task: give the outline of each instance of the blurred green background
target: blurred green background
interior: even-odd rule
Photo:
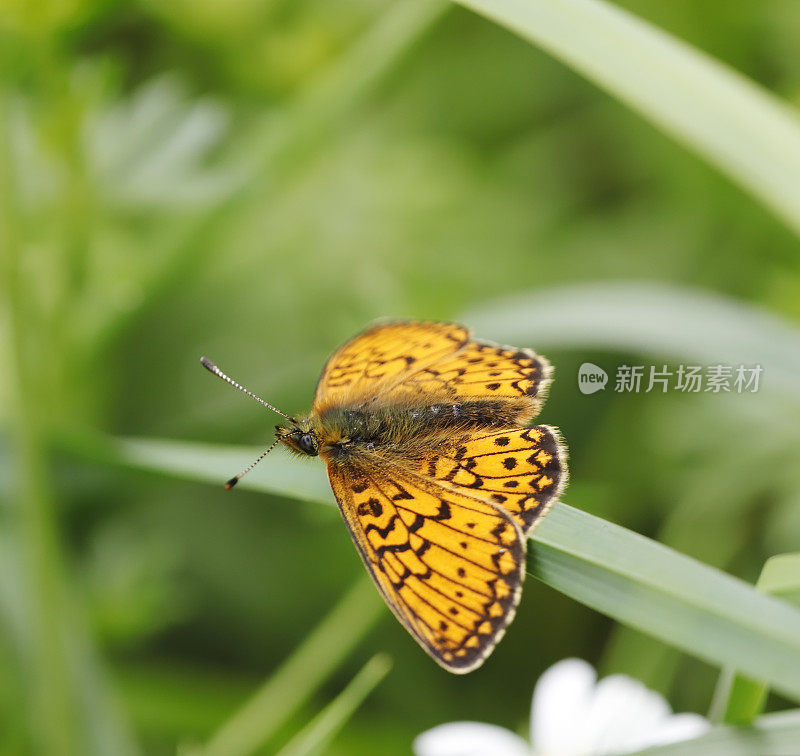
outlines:
[[[319,370],[331,350],[377,316],[455,318],[479,305],[571,283],[656,282],[722,294],[795,321],[800,317],[800,262],[796,237],[741,190],[609,96],[529,44],[460,7],[347,0],[261,0],[4,2],[0,3],[0,249],[2,255],[0,497],[0,754],[63,751],[73,728],[57,701],[76,679],[96,680],[110,722],[131,732],[143,753],[164,754],[207,739],[323,618],[363,571],[336,509],[127,470],[104,458],[101,433],[265,446],[275,419],[203,372],[197,358],[205,353],[252,390],[291,414],[308,408]],[[763,396],[579,394],[575,378],[580,362],[651,364],[657,360],[615,352],[552,346],[545,335],[525,345],[544,350],[558,371],[542,420],[560,426],[570,446],[573,482],[564,500],[753,581],[766,558],[800,542],[797,408]],[[706,711],[716,671],[637,634],[530,579],[515,623],[488,663],[464,679],[439,670],[386,611],[380,623],[275,739],[279,744],[336,695],[371,654],[388,650],[395,667],[329,747],[332,754],[405,754],[415,734],[440,722],[472,718],[516,729],[525,723],[535,678],[564,656],[582,656],[605,672],[626,671],[667,695],[676,710]],[[619,4],[723,61],[788,101],[800,104],[800,5],[787,0],[626,2]]]

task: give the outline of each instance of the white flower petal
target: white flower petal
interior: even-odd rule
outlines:
[[[595,754],[616,753],[641,747],[648,743],[653,731],[670,717],[671,709],[665,700],[657,693],[649,689],[638,681],[624,675],[612,675],[598,682],[590,713],[585,724],[588,739],[591,744],[591,752]]]
[[[416,738],[413,744],[413,751],[418,756],[530,756],[530,748],[524,740],[509,730],[493,725],[474,722],[453,722],[438,726],[424,732]]]
[[[496,726],[472,722],[459,722],[442,725],[423,733],[414,741],[414,753],[419,756],[531,756],[602,756],[633,751],[652,746],[678,742],[704,734],[711,726],[703,717],[693,714],[674,715],[666,699],[640,682],[624,675],[613,675],[597,682],[594,668],[580,659],[568,659],[554,665],[541,676],[535,687],[531,713],[531,746],[512,732]]]
[[[636,680],[624,675],[613,675],[595,683],[596,675],[591,666],[581,660],[569,659],[555,665],[543,674],[535,688],[531,716],[531,734],[534,753],[538,756],[599,756],[636,750],[654,745],[675,742],[702,734],[710,726],[701,716],[689,714],[673,715],[670,706],[662,696]]]
[[[588,753],[582,730],[591,706],[596,675],[591,665],[581,659],[567,659],[555,664],[542,674],[534,689],[531,714],[531,739],[534,753],[538,756],[582,756]]]
[[[667,721],[662,723],[652,732],[652,736],[645,745],[650,746],[661,745],[678,742],[692,738],[698,737],[710,729],[710,723],[700,715],[688,713],[674,714]]]

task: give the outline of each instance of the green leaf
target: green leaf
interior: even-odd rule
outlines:
[[[757,716],[763,712],[768,693],[768,686],[763,682],[737,674],[735,668],[727,666],[721,670],[709,709],[709,717],[711,721],[737,725],[750,725]]]
[[[789,107],[748,79],[705,54],[614,5],[598,0],[456,0],[539,46],[639,112],[666,133],[684,143],[756,197],[796,232],[800,233],[800,123]]]
[[[592,608],[716,665],[733,665],[754,678],[767,680],[781,693],[800,699],[800,611],[783,601],[764,595],[746,583],[693,560],[649,539],[561,503],[554,508],[534,534],[529,557],[529,570],[542,581]],[[120,462],[169,474],[205,479],[216,474],[221,481],[230,475],[229,458],[215,459],[214,448],[202,452],[200,445],[149,441],[141,440],[112,441],[106,451],[117,454]],[[325,487],[323,466],[306,465],[275,456],[268,469],[275,477],[267,483],[260,477],[249,481],[250,487],[294,497],[292,487],[280,491],[276,480],[291,480],[291,472],[280,469],[291,463],[305,471],[304,495],[310,499],[309,491],[323,491],[317,500],[329,504],[333,496]],[[170,460],[182,460],[179,468],[171,469]],[[188,464],[192,455],[200,451],[195,464]]]
[[[738,725],[750,724],[763,710],[768,693],[768,685],[764,682],[736,674],[734,668],[728,667],[722,671],[714,696],[711,709],[711,718]],[[783,598],[796,605],[800,604],[800,553],[778,555],[767,560],[763,568],[756,587],[766,593]]]
[[[635,756],[753,756],[753,754],[797,754],[800,738],[800,710],[792,710],[762,716],[751,727],[718,726],[701,736],[692,740],[651,748],[636,752]]]
[[[373,657],[359,672],[340,695],[335,699],[279,752],[279,756],[311,756],[325,753],[328,745],[362,702],[383,679],[392,667],[391,659],[386,655],[380,654]]]
[[[544,582],[581,602],[618,620],[713,664],[733,664],[752,676],[769,680],[786,695],[799,698],[800,692],[800,611],[784,602],[762,594],[746,583],[644,537],[564,504],[556,506],[532,536],[536,544],[529,559],[529,570]]]
[[[188,442],[176,442],[151,439],[122,439],[113,442],[117,453],[131,465],[145,469],[216,484],[222,489],[226,481],[241,470],[261,452],[254,453],[251,447],[212,445]],[[311,465],[308,460],[300,459],[292,460],[288,452],[282,447],[276,447],[263,461],[238,483],[237,489],[247,488],[280,495],[290,492],[291,498],[307,501],[334,503],[334,499],[327,478],[320,476],[317,468],[310,474]]]
[[[766,561],[756,586],[768,594],[779,596],[796,604],[800,604],[800,553],[775,555]]]

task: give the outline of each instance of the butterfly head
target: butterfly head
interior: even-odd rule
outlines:
[[[319,453],[319,439],[318,434],[307,419],[302,419],[297,421],[290,427],[276,426],[276,438],[281,441],[293,451],[310,456],[317,456]]]

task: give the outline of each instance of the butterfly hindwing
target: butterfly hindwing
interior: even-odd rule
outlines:
[[[501,637],[515,612],[525,568],[525,542],[516,521],[499,507],[461,492],[447,489],[411,471],[395,465],[374,465],[366,463],[344,467],[328,464],[329,478],[359,553],[391,609],[406,628],[438,663],[452,672],[467,672],[479,665]]]
[[[479,431],[446,448],[432,459],[423,461],[419,469],[447,486],[493,502],[513,515],[526,535],[533,529],[559,497],[567,482],[566,454],[556,429],[543,425],[527,428]]]

